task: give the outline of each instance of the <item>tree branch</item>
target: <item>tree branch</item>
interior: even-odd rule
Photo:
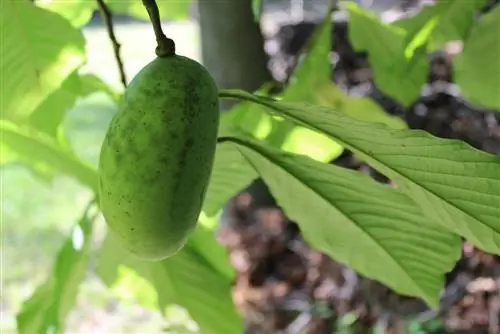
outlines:
[[[124,87],[127,87],[127,82],[123,62],[120,55],[120,50],[121,46],[117,39],[115,34],[112,19],[112,12],[103,0],[97,0],[101,15],[105,23],[107,31],[113,47],[114,51],[115,58],[117,63],[121,81]]]

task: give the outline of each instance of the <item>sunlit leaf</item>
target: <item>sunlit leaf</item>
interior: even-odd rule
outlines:
[[[88,265],[91,246],[92,224],[92,220],[87,209],[83,216],[73,229],[71,237],[66,241],[56,257],[54,268],[45,282],[37,288],[30,298],[23,304],[22,308],[17,317],[17,325],[19,334],[46,333],[64,333],[65,319],[75,302],[79,286],[85,275]]]
[[[94,11],[97,10],[97,2],[92,0],[51,0],[47,1],[37,1],[36,4],[40,7],[54,12],[62,16],[70,22],[74,26],[79,28],[83,26],[88,23],[91,18]]]
[[[479,9],[483,7],[487,2],[487,0],[473,0],[467,1],[441,0],[433,5],[427,5],[415,15],[394,22],[395,25],[404,29],[408,32],[410,38],[414,38],[430,21],[434,24],[428,36],[429,50],[433,51],[439,49],[447,42],[455,40],[463,40],[467,36],[470,29],[473,25]]]
[[[378,17],[357,5],[352,3],[346,6],[349,11],[349,39],[356,51],[364,51],[368,52],[369,61],[374,73],[374,80],[380,90],[392,97],[404,106],[409,106],[418,97],[427,78],[428,68],[427,56],[423,45],[418,45],[413,48],[408,49],[405,30],[394,25],[382,22]]]
[[[24,157],[34,164],[40,164],[49,170],[73,177],[80,182],[97,192],[97,172],[78,158],[71,150],[62,143],[44,133],[28,127],[22,127],[8,121],[0,121],[0,130],[2,134],[0,137],[1,143],[20,156]]]
[[[0,31],[10,32],[2,35],[0,56],[2,60],[0,64],[2,100],[0,113],[1,117],[13,120],[23,119],[30,115],[47,97],[61,86],[68,76],[83,64],[85,60],[84,45],[85,41],[81,31],[72,26],[67,20],[55,13],[35,6],[28,0],[3,0],[0,12]]]

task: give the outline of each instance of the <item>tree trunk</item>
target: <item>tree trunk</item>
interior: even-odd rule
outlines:
[[[254,19],[252,8],[252,0],[237,0],[219,1],[204,0],[198,1],[198,5],[202,52],[202,59],[203,63],[212,75],[220,88],[237,88],[253,92],[266,82],[271,81],[272,77],[267,66],[268,58],[264,50],[264,40],[259,25]],[[261,180],[256,180],[247,190],[254,198],[253,206],[272,206],[275,202],[264,184]],[[230,100],[221,100],[221,110],[227,110],[237,102]]]
[[[263,37],[259,26],[254,20],[252,10],[252,0],[241,0],[219,1],[204,0],[198,2],[198,6],[200,18],[202,54],[203,63],[211,73],[220,88],[237,88],[252,91],[260,87],[264,83],[273,79],[267,67],[268,60],[263,47]],[[228,109],[227,101],[223,101],[222,109]]]

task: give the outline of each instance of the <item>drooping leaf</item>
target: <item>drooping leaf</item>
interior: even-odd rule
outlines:
[[[164,1],[158,1],[158,6],[161,20],[169,19],[172,20],[178,20],[187,19],[189,16],[189,8],[192,2],[191,0],[166,0]],[[149,17],[147,12],[142,2],[143,1],[129,0],[106,0],[111,10],[116,13],[127,15],[140,19],[148,21]]]
[[[382,22],[378,17],[357,5],[350,2],[346,7],[349,11],[349,38],[355,50],[367,52],[369,61],[374,73],[374,80],[380,90],[392,97],[403,105],[408,106],[418,97],[427,78],[428,68],[427,56],[423,45],[409,46],[406,40],[406,31],[394,25]]]
[[[79,222],[75,225],[71,237],[66,241],[57,255],[54,267],[48,278],[43,284],[39,286],[28,300],[24,302],[21,310],[17,316],[17,325],[19,334],[46,333],[63,333],[65,319],[75,302],[79,286],[85,275],[88,265],[91,246],[92,224],[93,218],[89,215],[88,208]]]
[[[456,82],[460,87],[465,97],[473,103],[487,108],[500,109],[500,32],[500,6],[496,6],[494,9],[482,16],[479,20],[472,28],[469,37],[465,42],[463,51],[454,59],[454,77]]]
[[[326,134],[358,155],[397,184],[398,188],[418,203],[429,219],[436,219],[447,229],[464,237],[480,248],[492,253],[500,254],[500,157],[482,152],[461,141],[437,138],[421,130],[391,130],[384,125],[362,122],[348,117],[331,109],[306,103],[274,102],[240,91],[236,93],[221,93],[222,97],[237,97],[253,101],[312,129]]]
[[[188,244],[182,250],[172,257],[158,262],[149,262],[139,260],[125,250],[109,230],[100,252],[98,266],[98,273],[107,285],[111,285],[117,277],[117,265],[124,265],[133,269],[140,275],[152,283],[157,292],[160,310],[164,310],[167,305],[174,303],[180,305],[188,311],[191,317],[198,325],[202,333],[210,334],[231,333],[242,333],[242,322],[233,305],[230,292],[231,280],[216,270]]]
[[[24,157],[33,164],[40,164],[46,169],[67,175],[73,177],[83,184],[91,188],[92,190],[97,191],[97,172],[92,168],[78,158],[65,144],[50,136],[33,128],[19,126],[10,121],[0,121],[0,130],[2,134],[0,138],[1,143],[20,156]]]
[[[0,30],[8,33],[3,34],[0,55],[1,60],[0,71],[2,78],[2,100],[0,114],[1,118],[15,120],[23,119],[30,115],[49,95],[59,88],[69,75],[82,65],[85,60],[84,45],[85,41],[82,33],[61,16],[53,12],[36,6],[27,0],[4,0],[0,12]]]
[[[224,145],[236,147],[242,156],[249,161],[266,183],[279,204],[288,216],[300,225],[302,234],[311,245],[332,257],[348,265],[364,275],[379,280],[400,293],[420,297],[435,308],[438,304],[439,293],[443,286],[444,274],[452,269],[460,255],[460,239],[423,215],[418,206],[405,195],[388,186],[379,184],[364,174],[334,166],[320,163],[306,157],[287,153],[246,138],[228,138],[229,143]]]
[[[58,14],[62,16],[70,22],[74,26],[78,28],[83,26],[88,23],[91,18],[94,11],[97,10],[97,2],[89,0],[53,0],[51,1],[37,1],[36,4],[40,7],[49,10]]]

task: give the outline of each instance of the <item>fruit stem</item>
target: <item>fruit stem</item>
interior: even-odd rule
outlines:
[[[155,52],[158,57],[164,57],[171,56],[175,55],[175,42],[171,39],[166,36],[163,31],[161,25],[159,10],[155,0],[141,0],[148,13],[151,22],[153,26],[154,32],[156,37],[157,45]]]

